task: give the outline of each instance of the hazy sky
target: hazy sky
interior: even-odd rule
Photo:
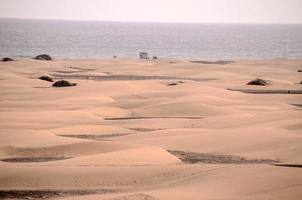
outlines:
[[[101,20],[124,21],[150,21],[173,22],[180,22],[235,23],[302,23],[302,0],[148,0],[58,0],[0,0],[0,17],[19,18],[65,19],[86,20]]]

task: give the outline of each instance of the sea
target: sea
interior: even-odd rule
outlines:
[[[302,24],[214,24],[182,23],[154,23],[130,22],[75,21],[45,20],[17,19],[0,19],[0,56],[17,56],[32,57],[39,54],[46,53],[56,58],[112,58],[113,56],[138,58],[139,52],[148,52],[150,56],[156,56],[160,58],[203,59],[213,59],[217,60],[226,59],[263,59],[277,58],[302,59]]]

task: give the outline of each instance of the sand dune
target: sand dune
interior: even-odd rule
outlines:
[[[276,93],[272,94],[257,94],[262,91],[275,91],[302,90],[301,75],[298,71],[302,64],[302,60],[265,60],[235,61],[227,64],[202,62],[192,62],[185,60],[163,59],[148,61],[124,58],[96,60],[57,60],[46,62],[17,57],[15,62],[0,63],[0,198],[15,199],[49,199],[156,200],[243,199],[259,200],[268,199],[302,199],[302,175],[301,171],[302,135],[301,94]],[[55,80],[64,79],[77,83],[77,87],[63,88],[52,88],[50,83],[37,78],[43,75],[51,75]],[[270,81],[268,86],[251,86],[245,84],[256,77]],[[255,90],[257,93],[243,93],[247,90]]]

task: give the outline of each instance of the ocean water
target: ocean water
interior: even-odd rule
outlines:
[[[38,54],[45,53],[58,58],[109,58],[115,55],[122,57],[138,57],[138,53],[142,51],[146,51],[159,57],[172,58],[201,59],[236,59],[279,58],[283,57],[292,58],[302,58],[302,25],[292,25],[228,24],[189,24],[167,23],[144,23],[110,22],[65,21],[45,20],[32,20],[0,19],[0,56],[34,56]]]

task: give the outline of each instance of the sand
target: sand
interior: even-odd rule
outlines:
[[[302,199],[302,86],[300,82],[302,78],[302,60],[275,59],[271,60],[239,60],[231,62],[218,62],[179,60],[171,59],[143,60],[124,58],[112,59],[39,61],[27,58],[17,58],[12,62],[0,62],[0,198],[15,199],[58,199],[151,200],[214,200],[247,199],[255,200]],[[49,75],[56,80],[65,79],[78,85],[74,87],[52,88],[51,83],[38,79],[42,75]],[[251,86],[245,84],[256,77],[270,81],[268,86]]]

